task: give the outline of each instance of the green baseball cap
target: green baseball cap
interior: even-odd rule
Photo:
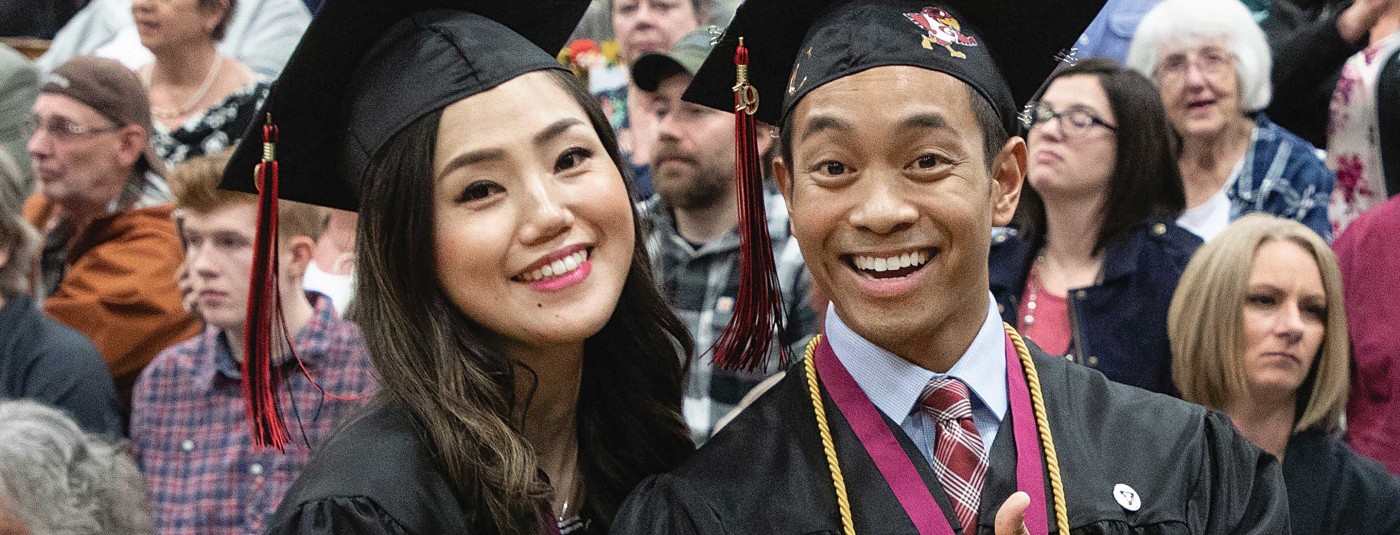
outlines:
[[[701,28],[687,34],[678,41],[669,52],[651,52],[641,55],[632,64],[631,76],[638,87],[646,91],[655,91],[663,79],[682,72],[693,76],[703,63],[713,48],[713,37],[707,28]]]

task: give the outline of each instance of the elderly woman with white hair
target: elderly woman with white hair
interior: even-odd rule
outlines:
[[[57,409],[32,401],[0,401],[0,534],[82,534],[131,535],[152,533],[141,475],[130,458],[114,445],[99,437],[82,431],[72,419]]]
[[[19,168],[6,149],[0,146],[0,398],[21,398],[34,399],[60,407],[73,414],[84,428],[91,432],[116,435],[124,434],[124,424],[110,372],[98,351],[87,337],[43,314],[31,295],[29,275],[39,243],[39,235],[21,214],[21,207],[26,194],[18,178]]]
[[[1272,122],[1262,112],[1271,101],[1270,50],[1263,34],[1244,5],[1236,0],[1166,0],[1149,11],[1136,31],[1127,64],[1151,78],[1158,86],[1166,112],[1182,142],[1178,161],[1187,197],[1187,208],[1177,222],[1209,241],[1232,221],[1250,212],[1263,212],[1299,221],[1330,241],[1332,230],[1327,211],[1335,180],[1313,145]]]

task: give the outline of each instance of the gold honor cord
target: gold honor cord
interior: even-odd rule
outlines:
[[[1045,408],[1038,373],[1022,338],[1011,325],[1003,323],[1004,328],[1012,341],[1022,364],[1032,402],[1033,410],[1051,484],[1052,498],[1058,531],[1062,535],[1069,535],[1066,500],[1057,457]],[[842,530],[845,535],[855,535],[850,504],[844,478],[835,449],[824,405],[821,399],[814,359],[814,352],[821,339],[821,335],[816,335],[805,350],[804,366],[811,400],[829,470],[833,480]]]

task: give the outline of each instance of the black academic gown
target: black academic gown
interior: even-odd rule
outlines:
[[[445,472],[423,439],[424,435],[408,412],[399,406],[378,402],[336,432],[316,454],[287,493],[275,515],[268,534],[417,534],[426,535],[495,532],[490,526],[482,527],[471,504],[464,503],[453,488]],[[601,531],[595,528],[584,533]]]
[[[1319,431],[1306,431],[1290,437],[1284,457],[1283,472],[1288,491],[1293,533],[1304,534],[1400,535],[1400,477],[1390,474],[1380,463],[1357,454],[1336,437]]]
[[[1066,490],[1071,534],[1287,534],[1289,521],[1282,477],[1276,459],[1245,441],[1224,415],[1165,396],[1107,381],[1101,374],[1031,348],[1040,377]],[[774,387],[701,448],[693,458],[673,472],[648,479],[627,499],[614,524],[613,533],[640,534],[840,533],[834,494],[800,362]],[[915,528],[839,411],[823,390],[834,441],[845,475],[857,534],[915,533]],[[996,510],[1015,489],[1015,448],[1009,411],[993,444],[980,508],[979,533],[992,534]],[[886,420],[958,533],[954,513],[930,466],[895,421]],[[1117,483],[1130,485],[1143,501],[1137,512],[1126,511],[1111,494]],[[1049,514],[1051,534],[1056,532],[1053,513]],[[1045,497],[1051,497],[1047,477]]]

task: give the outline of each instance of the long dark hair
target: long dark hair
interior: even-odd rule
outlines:
[[[1111,244],[1129,235],[1134,227],[1149,219],[1174,220],[1186,206],[1185,193],[1177,162],[1179,138],[1168,121],[1156,87],[1143,75],[1103,58],[1093,58],[1055,72],[1044,87],[1063,77],[1077,75],[1089,75],[1097,78],[1106,94],[1111,109],[1117,120],[1115,166],[1109,180],[1106,204],[1093,251],[1096,256]],[[1024,187],[1014,219],[1018,232],[1038,250],[1043,244],[1046,223],[1044,201],[1028,182]]]
[[[537,458],[515,422],[517,374],[535,373],[485,342],[488,332],[458,309],[429,274],[435,273],[433,190],[433,160],[441,109],[415,121],[395,135],[370,165],[359,187],[360,211],[357,245],[360,254],[355,313],[382,381],[381,399],[407,407],[415,415],[426,441],[468,507],[474,532],[534,533],[545,523],[539,503],[552,492],[540,478]],[[601,331],[586,341],[577,413],[579,464],[587,494],[586,516],[607,526],[626,495],[644,476],[672,469],[694,449],[680,411],[685,360],[694,347],[689,334],[655,289],[643,240],[636,239],[631,266],[615,311]],[[587,114],[613,163],[624,170],[617,142],[603,114],[573,76],[560,70],[552,77]],[[629,195],[635,187],[623,172]]]

